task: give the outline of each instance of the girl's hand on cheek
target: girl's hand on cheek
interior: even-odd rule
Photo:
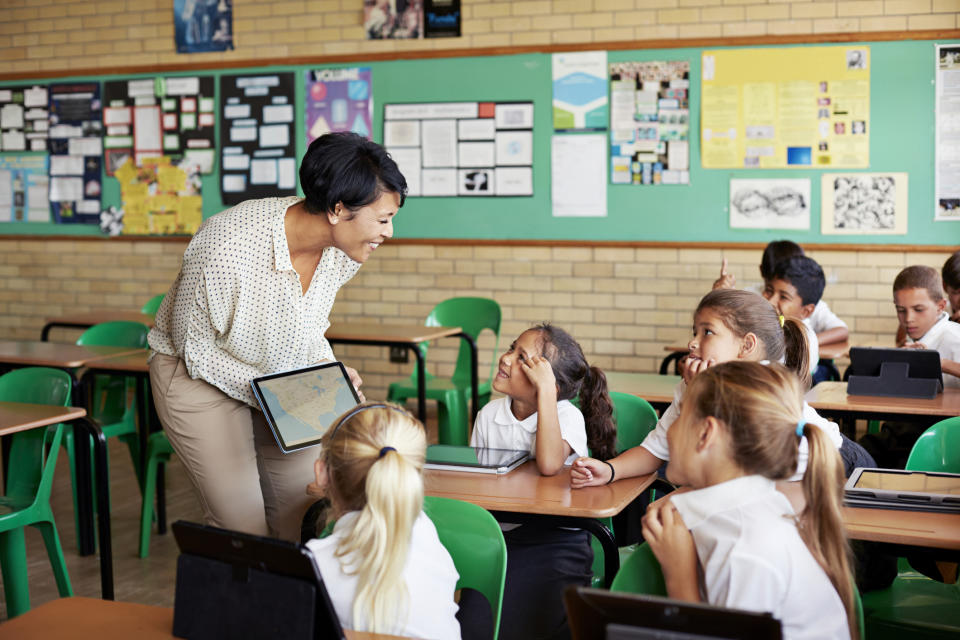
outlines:
[[[694,356],[688,356],[686,364],[682,372],[683,379],[688,385],[696,375],[710,367],[718,364],[714,358],[709,358],[705,360]]]
[[[533,385],[537,388],[538,394],[546,392],[556,393],[556,380],[551,366],[548,360],[542,356],[533,355],[522,353],[521,367],[524,373]]]
[[[694,541],[681,516],[668,499],[650,505],[642,521],[642,534],[661,565],[669,597],[693,601],[699,601],[699,588],[697,574],[698,561]]]

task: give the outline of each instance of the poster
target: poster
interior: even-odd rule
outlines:
[[[902,235],[907,233],[908,173],[852,173],[848,174],[823,174],[821,189],[821,234]]]
[[[101,196],[102,112],[100,96],[100,82],[55,84],[49,85],[49,202],[54,221],[61,223],[79,223],[94,224],[99,222]]]
[[[0,87],[0,152],[47,151],[47,133],[49,125],[48,102],[48,90],[46,86],[37,85]]]
[[[701,134],[701,156],[703,168],[865,168],[869,166],[870,106],[870,49],[865,44],[838,46],[714,50],[704,51],[702,55]]]
[[[810,228],[810,201],[811,183],[810,179],[730,179],[730,228],[806,230]]]
[[[174,0],[174,28],[177,53],[189,53],[233,50],[232,4],[233,0]]]
[[[935,221],[960,221],[960,45],[936,45],[936,116],[935,153]]]
[[[308,144],[325,133],[341,131],[351,131],[369,139],[372,135],[372,114],[373,104],[371,67],[349,67],[347,68],[311,70],[305,71],[306,113],[305,126]]]
[[[123,208],[122,222],[124,235],[143,235],[194,234],[202,223],[202,201],[200,193],[200,179],[196,165],[188,160],[182,160],[180,165],[173,164],[170,157],[143,158],[141,166],[136,166],[130,157],[115,172],[115,176],[120,183]]]
[[[555,53],[552,57],[553,101],[553,125],[555,130],[603,130],[607,128],[608,112],[607,83],[606,73],[607,55],[605,51],[572,53]]]
[[[48,199],[48,159],[46,155],[37,154],[11,155],[0,155],[0,222],[50,222],[50,207]]]
[[[107,174],[111,175],[130,157],[141,167],[144,159],[166,156],[176,161],[186,158],[198,165],[200,173],[212,173],[215,157],[214,139],[216,123],[213,76],[158,76],[138,79],[107,81],[104,86],[104,161]]]
[[[295,77],[293,72],[257,75],[224,75],[220,77],[220,120],[222,124],[220,138],[220,163],[221,193],[224,204],[233,205],[248,199],[296,194],[298,167],[295,145],[295,106],[294,93]]]
[[[587,134],[581,135],[553,136],[551,152],[551,196],[553,216],[586,216],[601,217],[607,215],[606,136],[602,134]]]
[[[684,61],[611,62],[609,69],[611,100],[610,114],[611,162],[611,183],[616,184],[689,184],[689,61]]]
[[[395,160],[408,183],[408,196],[533,196],[533,142],[534,104],[530,102],[448,102],[439,103],[386,104],[384,115],[384,146]]]
[[[412,39],[446,37],[459,37],[461,33],[461,0],[364,0],[364,11],[363,26],[367,39]]]

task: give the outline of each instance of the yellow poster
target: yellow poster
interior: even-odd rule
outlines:
[[[115,171],[114,176],[120,181],[124,212],[122,233],[126,235],[169,234],[194,234],[202,222],[202,200],[200,194],[200,182],[195,165],[174,166],[168,157],[144,158],[141,167],[137,168],[130,159]]]
[[[702,53],[701,154],[703,168],[865,168],[869,166],[869,145],[870,51],[868,46],[858,44],[845,46],[801,47],[755,49],[711,50]]]

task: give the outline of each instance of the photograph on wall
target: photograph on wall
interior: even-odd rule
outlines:
[[[50,207],[48,199],[49,180],[48,175],[48,157],[42,154],[6,155],[0,155],[0,222],[50,222]]]
[[[852,173],[848,174],[823,174],[821,188],[821,234],[851,234],[870,235],[877,234],[902,235],[907,233],[908,173]]]
[[[174,0],[174,28],[177,53],[191,53],[233,50],[232,0]]]
[[[53,84],[49,86],[49,129],[48,133],[49,159],[49,196],[51,212],[56,223],[98,224],[101,207],[101,173],[103,130],[100,82]]]
[[[372,135],[372,111],[373,107],[372,84],[372,72],[370,67],[348,67],[305,71],[306,112],[305,129],[308,144],[317,138],[329,132],[351,131],[369,139]]]
[[[613,184],[649,185],[654,184],[689,184],[689,61],[647,61],[643,62],[618,62],[609,64],[610,96],[610,150],[611,158],[610,179]]]
[[[0,88],[0,152],[46,151],[49,122],[48,105],[48,87],[39,85],[11,86]]]
[[[553,106],[553,125],[555,130],[606,130],[609,116],[607,86],[607,51],[593,51],[572,53],[554,53],[552,58]]]
[[[363,26],[367,39],[411,39],[457,37],[461,36],[461,0],[364,0]]]
[[[811,183],[810,179],[731,179],[729,193],[730,227],[734,229],[784,229],[805,230],[810,228],[810,201]]]
[[[257,75],[224,75],[220,77],[220,164],[221,194],[224,204],[231,205],[250,199],[296,194],[297,170],[295,139],[294,72]]]
[[[114,173],[121,186],[122,214],[116,216],[118,222],[122,223],[122,234],[127,235],[151,235],[194,234],[202,223],[202,205],[200,176],[196,164],[184,159],[175,165],[169,156],[146,159],[138,168],[130,158]]]
[[[938,221],[960,221],[960,45],[938,45],[936,49],[935,164],[935,212],[934,219]]]

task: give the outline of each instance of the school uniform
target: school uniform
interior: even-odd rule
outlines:
[[[836,328],[848,328],[848,325],[833,312],[829,307],[826,302],[821,299],[817,303],[813,312],[804,322],[816,333],[820,333],[824,331]]]
[[[782,622],[784,640],[818,639],[846,639],[850,638],[846,613],[840,598],[824,570],[816,561],[801,538],[796,523],[796,516],[787,498],[776,489],[775,482],[757,474],[738,478],[702,489],[671,496],[671,501],[693,536],[701,568],[701,594],[711,605],[770,613]]]
[[[922,343],[926,348],[938,351],[942,359],[960,362],[960,324],[950,321],[948,313],[944,311],[940,315],[936,323],[921,337],[916,340],[907,338],[908,343]],[[960,388],[960,378],[944,373],[943,378],[944,386],[950,388]]]
[[[460,626],[456,618],[458,607],[453,599],[459,575],[448,552],[439,539],[435,526],[426,514],[421,511],[414,523],[402,576],[407,588],[407,608],[396,616],[393,628],[386,630],[388,634],[441,640],[461,638]],[[353,606],[358,584],[357,575],[350,573],[353,565],[352,557],[338,558],[335,554],[337,547],[352,530],[354,522],[361,512],[355,511],[342,515],[327,538],[310,540],[306,545],[311,551],[342,626],[353,630],[368,631],[370,622],[362,611],[360,619],[353,616]]]
[[[506,396],[487,403],[478,413],[471,439],[471,446],[529,451],[535,457],[538,416],[536,412],[523,420],[518,420],[512,413],[510,396]],[[584,418],[580,410],[568,400],[560,400],[557,405],[558,419],[562,439],[568,443],[572,450],[571,455],[566,459],[565,464],[570,464],[579,457],[588,455],[587,440]]]

